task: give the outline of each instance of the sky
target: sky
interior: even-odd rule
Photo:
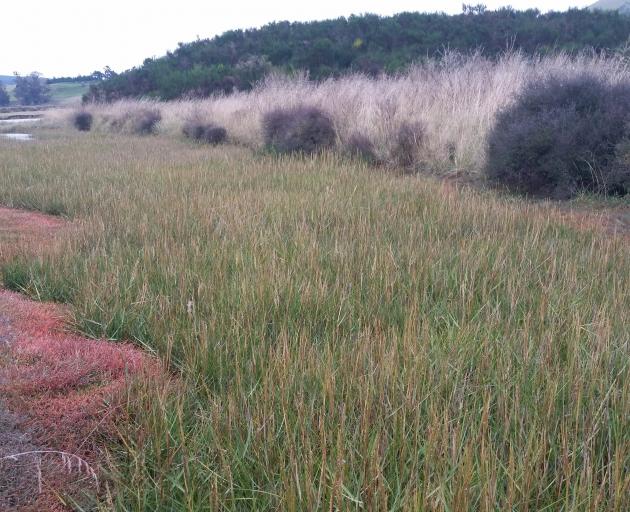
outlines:
[[[177,47],[178,42],[189,42],[198,38],[208,38],[230,29],[258,27],[270,22],[283,20],[300,21],[328,19],[352,14],[373,13],[385,15],[408,11],[459,13],[463,3],[474,4],[483,3],[491,10],[508,4],[517,9],[537,8],[544,12],[551,10],[565,10],[570,7],[586,7],[596,0],[463,0],[302,0],[105,0],[97,2],[82,0],[2,0],[2,22],[0,26],[0,74],[40,72],[46,77],[88,74],[108,66],[118,72],[141,64],[145,58],[159,56]]]

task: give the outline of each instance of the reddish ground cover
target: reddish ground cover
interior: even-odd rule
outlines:
[[[158,362],[133,345],[83,338],[69,332],[66,327],[67,309],[59,305],[36,303],[14,293],[0,290],[0,510],[67,510],[58,496],[96,490],[99,476],[97,468],[104,459],[106,446],[116,441],[117,426],[123,421],[125,392],[132,379],[140,375],[160,380],[164,374]],[[0,256],[5,256],[11,247],[36,251],[44,250],[55,237],[68,232],[70,226],[62,220],[39,214],[0,208]]]
[[[61,218],[39,213],[0,207],[0,261],[7,260],[22,251],[26,250],[33,253],[37,253],[46,248],[50,247],[56,236],[69,232],[72,228],[72,224]]]
[[[34,234],[40,237],[48,230],[54,230],[68,227],[68,222],[61,218],[41,213],[10,208],[0,207],[0,232],[11,233],[21,237],[27,236],[30,234]]]

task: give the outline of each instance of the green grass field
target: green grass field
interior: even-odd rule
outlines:
[[[76,102],[80,102],[82,95],[88,92],[89,84],[83,83],[58,83],[50,85],[51,95],[51,102],[56,104],[63,103],[63,104]]]
[[[128,395],[129,426],[121,426],[121,441],[112,445],[112,497],[102,507],[123,510],[441,510],[623,511],[630,509],[630,335],[627,322],[630,309],[630,253],[627,238],[573,229],[545,205],[449,185],[429,178],[402,176],[329,155],[316,158],[271,158],[236,147],[207,148],[167,136],[143,137],[41,130],[37,136],[46,143],[19,144],[0,140],[0,204],[66,215],[78,228],[54,254],[5,262],[1,269],[5,285],[44,300],[66,301],[72,306],[75,328],[89,335],[130,340],[159,355],[179,377],[168,389],[139,381]]]
[[[59,105],[70,105],[76,103],[80,103],[82,96],[89,90],[89,84],[85,83],[56,83],[49,85],[50,91],[50,104]],[[12,104],[17,104],[16,99],[13,93],[14,86],[9,84],[6,88],[11,98]]]

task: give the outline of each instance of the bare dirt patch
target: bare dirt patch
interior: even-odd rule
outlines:
[[[33,302],[16,293],[0,290],[0,510],[67,510],[60,497],[66,495],[78,499],[83,492],[98,492],[98,467],[105,459],[105,448],[116,440],[118,422],[124,421],[123,403],[128,383],[140,375],[158,379],[163,373],[158,362],[132,345],[84,338],[69,332],[66,326],[69,311],[64,306]],[[47,250],[56,237],[67,235],[72,226],[62,219],[36,213],[0,208],[0,260],[25,251],[39,252]]]

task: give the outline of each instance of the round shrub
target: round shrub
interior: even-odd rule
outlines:
[[[157,125],[161,120],[161,114],[159,110],[155,108],[142,108],[130,114],[131,127],[131,131],[136,134],[145,135],[154,134],[156,131]]]
[[[93,122],[93,118],[92,114],[86,111],[81,111],[74,114],[73,123],[76,129],[80,131],[90,131]]]
[[[263,132],[265,144],[270,150],[280,153],[299,153],[312,154],[334,146],[336,141],[336,134],[331,117],[325,112],[315,107],[305,106],[290,108],[279,108],[266,113],[263,118]]]
[[[200,140],[203,136],[204,131],[204,127],[201,123],[193,121],[188,121],[190,122],[185,123],[182,129],[182,131],[185,136],[194,140]]]
[[[227,132],[225,128],[219,126],[213,125],[207,125],[204,130],[203,135],[203,141],[213,145],[217,145],[225,142],[227,138]]]
[[[628,192],[627,179],[624,185],[623,172],[619,168],[616,152],[619,144],[628,134],[628,123],[630,119],[630,83],[610,84],[603,78],[589,74],[569,78],[556,75],[528,84],[512,105],[499,114],[495,125],[489,136],[485,173],[490,182],[514,192],[535,197],[546,197],[560,199],[572,197],[581,191],[609,194],[624,194]]]
[[[184,126],[182,130],[185,136],[194,140],[201,142],[205,142],[209,144],[216,145],[223,143],[227,140],[227,132],[225,128],[211,123],[203,123],[196,121],[189,121]]]

